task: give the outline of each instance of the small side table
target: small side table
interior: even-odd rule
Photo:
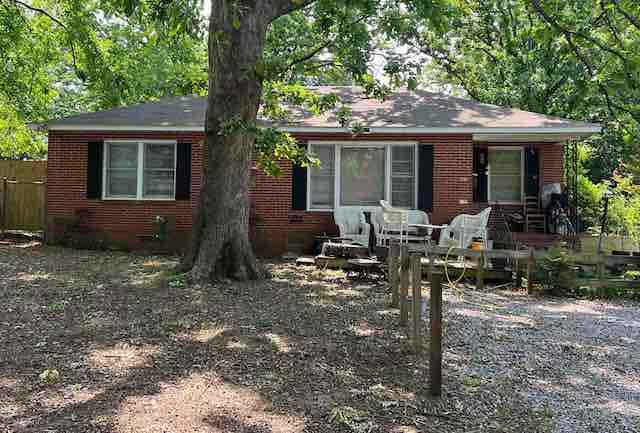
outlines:
[[[321,253],[324,242],[337,243],[341,243],[351,241],[351,239],[345,238],[338,236],[333,236],[324,234],[322,235],[318,235],[314,236],[314,240],[313,251],[314,255],[317,255]]]
[[[354,259],[350,259],[346,262],[352,267],[352,272],[356,273],[358,279],[364,279],[368,278],[373,271],[377,271],[381,270],[382,263],[378,260],[363,258],[356,258]]]

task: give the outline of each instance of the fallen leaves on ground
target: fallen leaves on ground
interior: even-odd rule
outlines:
[[[384,281],[348,281],[343,273],[279,262],[266,263],[273,278],[260,282],[220,284],[204,287],[186,285],[172,273],[177,258],[35,246],[23,249],[2,244],[0,250],[0,293],[3,311],[0,321],[0,394],[0,424],[11,432],[247,432],[532,432],[637,431],[640,414],[639,382],[640,304],[532,298],[517,292],[478,293],[445,291],[444,386],[442,399],[430,398],[428,351],[413,354],[406,329],[398,325],[398,310],[389,307],[390,298]]]

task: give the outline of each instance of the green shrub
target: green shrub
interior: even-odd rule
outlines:
[[[577,286],[577,270],[570,251],[563,247],[554,247],[548,251],[548,253],[538,264],[536,274],[536,281],[540,282],[544,290],[549,292],[554,295],[563,295],[574,291]]]
[[[629,270],[625,272],[623,277],[626,279],[633,280],[640,280],[640,271],[638,270]]]

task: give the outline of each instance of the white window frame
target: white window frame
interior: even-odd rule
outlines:
[[[524,173],[525,169],[524,164],[524,147],[520,146],[488,146],[488,152],[495,151],[519,151],[521,155],[520,156],[520,201],[502,201],[492,200],[491,195],[491,168],[489,155],[487,153],[487,201],[491,204],[508,204],[519,205],[523,203],[524,197]]]
[[[341,190],[341,154],[342,148],[363,148],[380,147],[385,149],[385,183],[384,200],[390,201],[391,197],[391,147],[395,145],[414,146],[414,208],[417,208],[418,198],[418,151],[419,143],[416,141],[364,141],[366,140],[352,141],[315,140],[308,142],[308,148],[309,152],[313,152],[313,145],[334,145],[334,203],[332,208],[315,208],[311,206],[311,170],[307,169],[307,197],[306,210],[313,212],[330,212],[339,207],[355,207],[367,210],[374,210],[380,206],[359,206],[355,205],[345,206],[340,206]]]
[[[141,201],[175,201],[177,170],[177,140],[129,140],[123,139],[121,140],[109,140],[104,142],[105,147],[103,152],[102,195],[102,200],[118,200]],[[173,181],[173,197],[143,197],[144,173],[144,158],[145,144],[172,144],[174,147],[174,164],[173,168],[174,172]],[[116,144],[125,144],[137,145],[137,153],[138,157],[137,164],[137,175],[136,196],[115,196],[107,195],[107,166],[109,147],[111,143]]]

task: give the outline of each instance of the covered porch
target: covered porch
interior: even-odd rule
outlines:
[[[396,208],[419,210],[426,213],[430,224],[447,225],[459,214],[477,214],[488,207],[492,208],[488,224],[489,239],[497,243],[509,243],[500,247],[512,248],[518,245],[542,248],[559,241],[572,234],[572,225],[569,218],[558,224],[558,215],[570,216],[574,214],[570,192],[566,187],[564,162],[565,148],[563,143],[554,141],[562,137],[554,136],[546,141],[512,134],[507,136],[472,136],[462,142],[443,144],[441,136],[411,141],[379,141],[368,137],[342,141],[312,141],[307,144],[320,161],[320,166],[305,170],[304,214],[327,215],[333,219],[333,230],[321,230],[326,234],[340,235],[335,214],[336,209],[352,208],[361,210],[367,224],[373,222],[372,217],[380,208],[380,201],[385,200]],[[559,208],[551,212],[551,204]],[[437,229],[433,236],[437,243]]]

